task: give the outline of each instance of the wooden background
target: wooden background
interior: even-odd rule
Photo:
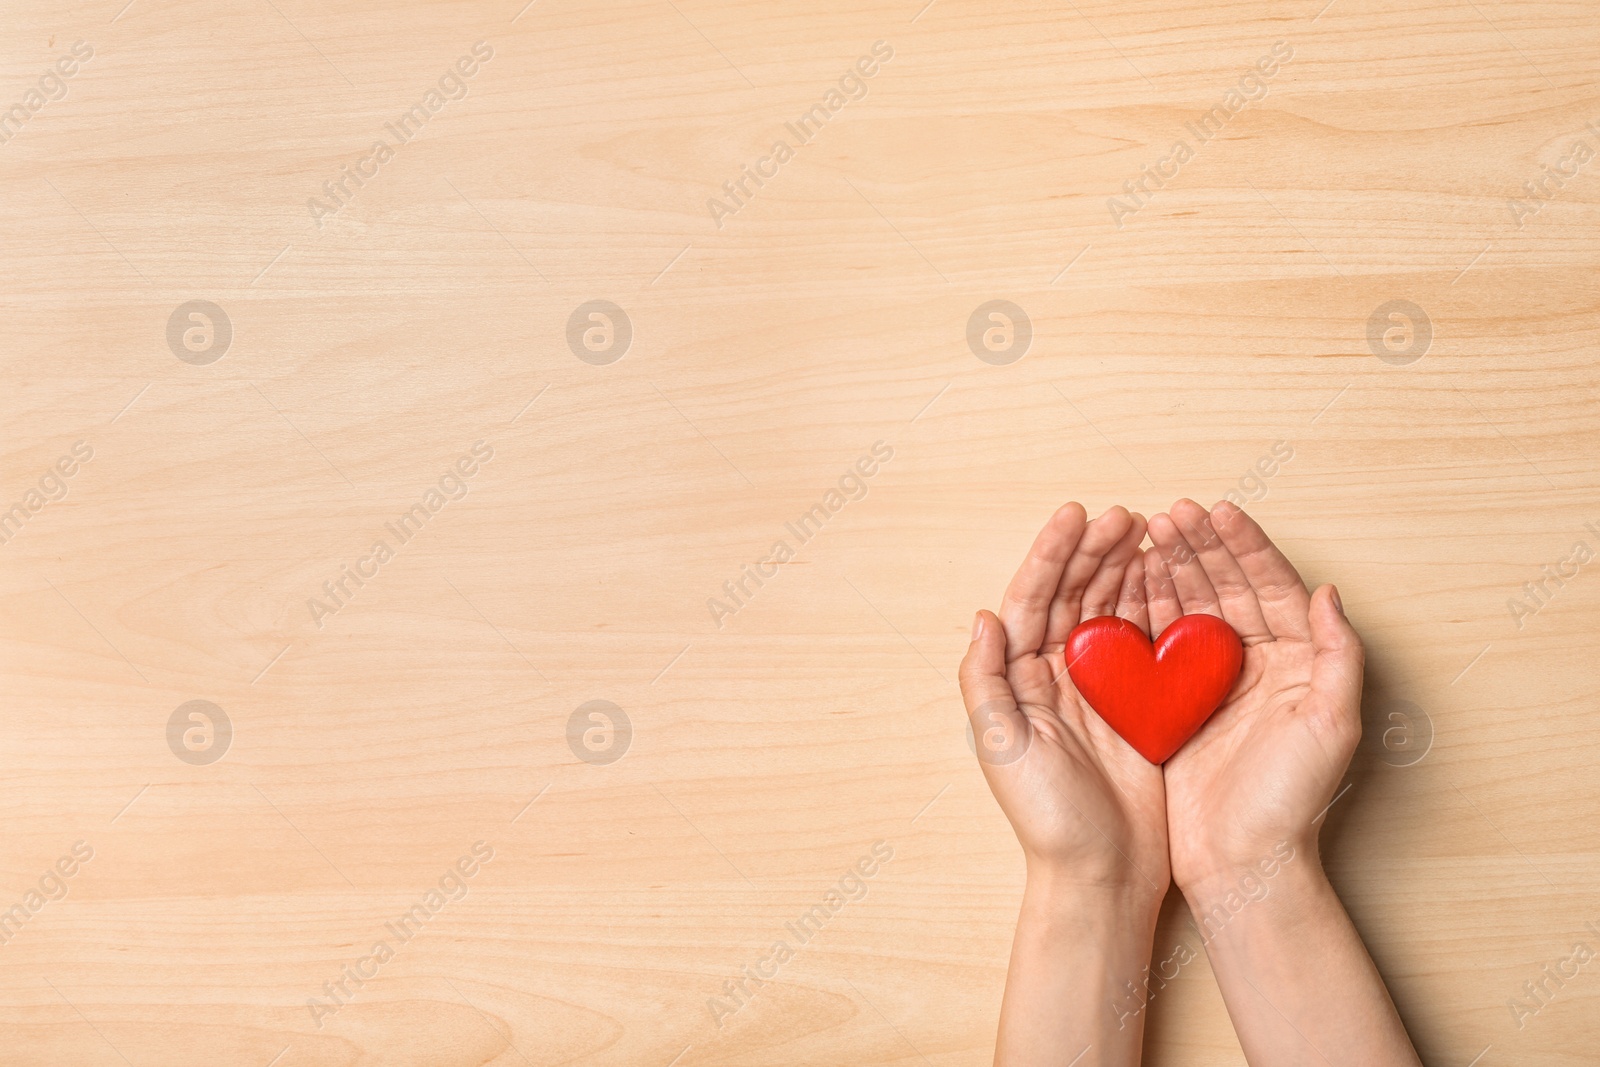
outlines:
[[[1368,736],[1323,837],[1328,864],[1430,1067],[1594,1064],[1600,1029],[1600,962],[1587,965],[1532,1016],[1508,1005],[1581,940],[1600,949],[1600,709],[1600,562],[1568,563],[1579,540],[1595,553],[1600,160],[1578,166],[1574,143],[1600,148],[1600,12],[1584,2],[1143,2],[499,2],[18,0],[0,25],[0,105],[23,107],[0,151],[0,507],[22,506],[1,550],[4,806],[0,909],[19,907],[0,953],[5,1064],[469,1065],[987,1064],[1022,877],[1018,850],[967,745],[954,676],[975,607],[992,606],[1038,526],[1064,499],[1150,511],[1238,490],[1312,581],[1335,580],[1370,649]],[[1203,958],[1149,1005],[1148,1063],[1205,1067],[1244,1062]],[[721,226],[706,205],[881,40],[894,57]],[[894,856],[740,1011],[720,1018],[717,997],[879,840]],[[481,40],[493,55],[328,218],[307,206]],[[494,855],[359,987],[341,977],[478,842]],[[1032,323],[1026,355],[999,366],[968,346],[969,317],[988,300],[1012,300]],[[624,308],[633,333],[623,358],[599,366],[568,345],[568,317],[592,299]],[[384,531],[480,440],[494,453],[405,545]],[[785,531],[881,440],[894,454],[807,544]],[[1187,132],[1278,40],[1294,54],[1212,140]],[[167,325],[193,299],[217,304],[233,336],[180,360]],[[1107,202],[1183,138],[1195,154],[1118,228]],[[307,604],[381,537],[394,555],[325,618]],[[781,540],[794,556],[722,619],[706,603]],[[1154,958],[1199,937],[1169,897]],[[92,50],[56,100],[46,73],[81,40]],[[1420,310],[1385,339],[1368,319],[1396,299]],[[223,710],[185,746],[189,700]],[[1569,573],[1535,603],[1524,588],[1547,564]],[[609,748],[589,701],[621,708]],[[1508,204],[1544,179],[1541,211]],[[1249,477],[1279,441],[1293,460]]]

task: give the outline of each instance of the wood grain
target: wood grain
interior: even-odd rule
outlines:
[[[0,547],[3,785],[0,910],[23,906],[0,947],[0,1016],[10,1064],[469,1065],[986,1064],[1022,878],[1019,852],[967,744],[953,675],[975,607],[992,606],[1043,519],[1066,498],[1149,511],[1237,491],[1313,582],[1334,579],[1369,646],[1368,734],[1323,836],[1329,866],[1430,1065],[1589,1064],[1600,1032],[1600,971],[1588,965],[1520,1019],[1508,1004],[1600,927],[1599,563],[1597,484],[1600,162],[1578,163],[1575,143],[1600,148],[1600,14],[1584,3],[972,3],[608,2],[17,2],[0,15],[0,106],[22,106],[0,146],[0,507],[23,506]],[[1150,1004],[1148,1063],[1211,1067],[1244,1062],[1203,958]],[[620,360],[579,359],[568,319],[594,299],[623,308],[632,337]],[[973,312],[998,299],[1023,309],[1032,337],[1020,360],[968,344]],[[712,1001],[782,938],[794,955],[731,1016]],[[431,916],[358,986],[343,976],[415,905]],[[793,155],[723,215],[713,200],[787,137]],[[1187,127],[1242,86],[1253,96],[1202,142]],[[786,930],[843,885],[843,903],[803,945]],[[214,361],[216,325],[174,314],[197,299],[220,307],[232,339]],[[1152,962],[1195,933],[1169,898]],[[833,92],[843,103],[802,145],[786,128]],[[221,708],[233,731],[221,758],[217,724],[173,714],[196,699]],[[879,841],[894,854],[869,877],[845,878]],[[842,81],[881,40],[894,54],[856,82]],[[494,853],[471,877],[449,875],[478,841]],[[80,40],[94,52],[70,77],[50,74]],[[341,979],[351,992],[335,1013],[307,1007]],[[385,530],[419,503],[427,517],[403,541]],[[1280,40],[1293,57],[1244,82]],[[478,441],[493,457],[446,481]],[[1137,211],[1108,203],[1144,178]],[[493,56],[451,77],[479,41]],[[412,137],[386,130],[420,106]],[[1407,300],[1412,322],[1373,314]]]

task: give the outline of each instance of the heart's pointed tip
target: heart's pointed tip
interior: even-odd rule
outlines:
[[[1188,741],[1192,734],[1175,743],[1148,753],[1141,751],[1141,755],[1155,766],[1162,766],[1174,756]]]

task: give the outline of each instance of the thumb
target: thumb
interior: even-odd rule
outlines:
[[[1359,723],[1364,666],[1364,649],[1360,638],[1345,616],[1336,588],[1332,585],[1322,585],[1312,595],[1309,613],[1310,634],[1314,652],[1308,701],[1316,713],[1330,723]]]
[[[1014,701],[1005,673],[1006,634],[1002,622],[990,611],[979,611],[975,616],[972,640],[966,655],[961,663],[958,675],[960,687],[969,715],[984,704],[995,700]]]
[[[972,641],[959,669],[959,683],[973,732],[976,751],[981,761],[994,766],[1012,762],[1026,750],[1030,729],[1025,717],[1018,707],[1005,673],[1006,632],[995,613],[980,610],[975,617]]]

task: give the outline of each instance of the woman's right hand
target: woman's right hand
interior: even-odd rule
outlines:
[[[1330,803],[1361,737],[1362,645],[1330,584],[1309,595],[1297,571],[1252,518],[1230,503],[1219,503],[1210,513],[1187,498],[1149,521],[1153,547],[1147,551],[1144,570],[1151,629],[1157,634],[1182,614],[1208,613],[1223,618],[1239,634],[1245,649],[1239,679],[1221,707],[1164,766],[1173,878],[1184,891],[1211,879],[1225,883],[1270,859],[1286,844],[1315,862],[1318,819]]]

